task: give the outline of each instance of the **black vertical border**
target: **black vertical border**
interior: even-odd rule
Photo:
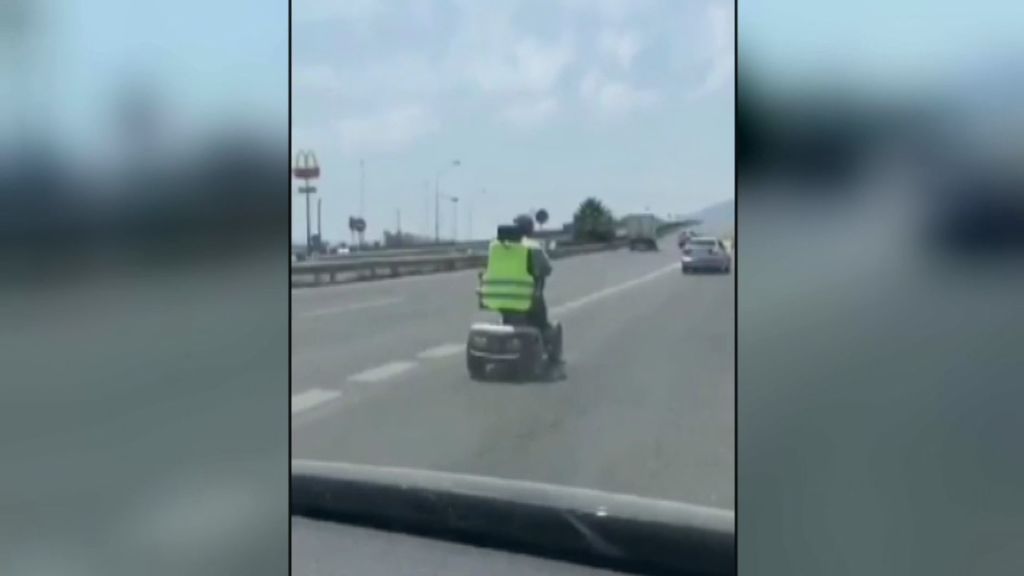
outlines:
[[[736,568],[735,574],[739,574],[739,560],[740,550],[739,545],[740,523],[739,480],[738,469],[740,465],[739,442],[739,343],[739,310],[738,303],[740,294],[738,277],[740,273],[738,250],[740,231],[738,214],[740,205],[738,154],[739,148],[739,125],[740,115],[738,114],[739,76],[738,41],[739,0],[733,0],[734,12],[734,216],[732,256],[733,260],[732,266],[734,287],[734,523],[734,545]]]
[[[288,528],[288,573],[291,574],[292,562],[292,501],[291,497],[292,485],[291,465],[292,455],[291,379],[292,375],[292,331],[291,327],[292,317],[291,278],[292,212],[292,199],[291,195],[292,179],[292,62],[292,0],[288,0],[288,73],[287,77],[288,85],[288,155],[286,168],[288,188],[287,193],[287,225],[288,267],[286,281],[286,290],[288,310],[288,358],[287,362],[288,370],[286,393],[287,426],[288,442],[286,472],[288,476],[288,516],[286,520]]]

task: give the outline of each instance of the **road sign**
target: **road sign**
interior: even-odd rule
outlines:
[[[535,220],[542,226],[548,221],[549,217],[548,213],[545,209],[541,209],[536,212],[535,216]]]
[[[295,165],[293,168],[293,174],[295,178],[309,180],[319,178],[320,170],[315,153],[312,151],[300,151],[296,153]]]
[[[299,193],[304,194],[311,194],[316,193],[317,189],[315,186],[300,186],[298,189]]]

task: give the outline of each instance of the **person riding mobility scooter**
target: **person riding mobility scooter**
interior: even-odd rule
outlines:
[[[500,313],[501,323],[476,323],[471,327],[467,344],[467,367],[472,379],[483,379],[496,369],[519,378],[545,378],[562,364],[562,327],[559,323],[549,324],[543,293],[545,281],[551,270],[550,263],[541,245],[528,237],[532,232],[532,217],[519,217],[514,225],[499,225],[497,238],[489,246],[487,269],[480,276],[478,292],[480,308]]]

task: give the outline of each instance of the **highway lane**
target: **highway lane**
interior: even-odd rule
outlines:
[[[734,507],[734,293],[732,276],[682,276],[678,269],[678,250],[666,240],[660,253],[611,252],[558,261],[548,290],[552,316],[565,322],[568,378],[560,382],[529,384],[476,383],[469,379],[464,366],[464,340],[470,322],[488,315],[475,309],[475,271],[293,292],[293,457],[415,467],[558,483],[730,508]]]
[[[345,378],[360,371],[383,365],[398,358],[406,358],[438,346],[453,345],[464,341],[469,326],[475,319],[491,317],[478,311],[475,293],[477,269],[451,273],[407,277],[391,280],[292,291],[292,383],[295,393],[310,388],[337,386],[339,377]],[[631,253],[623,251],[580,256],[557,261],[547,289],[550,307],[582,297],[604,288],[628,282],[674,261],[679,252],[667,244],[662,253]]]

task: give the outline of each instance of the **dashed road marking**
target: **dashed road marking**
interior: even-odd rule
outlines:
[[[550,309],[552,314],[561,314],[568,312],[650,281],[678,268],[678,264],[673,263],[641,277],[603,289],[580,298],[561,304]],[[348,377],[348,382],[376,383],[392,378],[416,368],[419,364],[415,361],[401,360],[386,363]],[[312,389],[292,397],[292,413],[295,414],[334,400],[341,396],[341,392],[321,389]],[[416,357],[423,360],[444,358],[462,353],[465,349],[465,343],[457,342],[448,342],[419,352]],[[328,313],[378,305],[385,305],[402,299],[392,298],[347,306],[319,312]],[[358,400],[355,396],[350,395],[347,400]],[[310,315],[319,314],[315,312]]]
[[[550,309],[550,313],[555,314],[562,314],[615,294],[644,283],[648,282],[661,276],[668,272],[678,270],[678,264],[674,263],[646,275],[627,282],[609,287],[572,301],[561,304]]]
[[[417,354],[417,358],[424,359],[433,359],[456,355],[465,351],[466,347],[465,343],[445,343],[423,351]]]
[[[355,382],[378,382],[382,380],[396,376],[415,367],[417,363],[413,361],[393,361],[364,371],[349,377],[348,380]]]
[[[291,397],[291,412],[293,415],[334,400],[341,396],[341,392],[314,388]]]
[[[355,303],[343,306],[336,307],[317,310],[303,314],[300,317],[304,318],[335,314],[381,306],[399,303],[404,299],[395,297],[363,302]]]

